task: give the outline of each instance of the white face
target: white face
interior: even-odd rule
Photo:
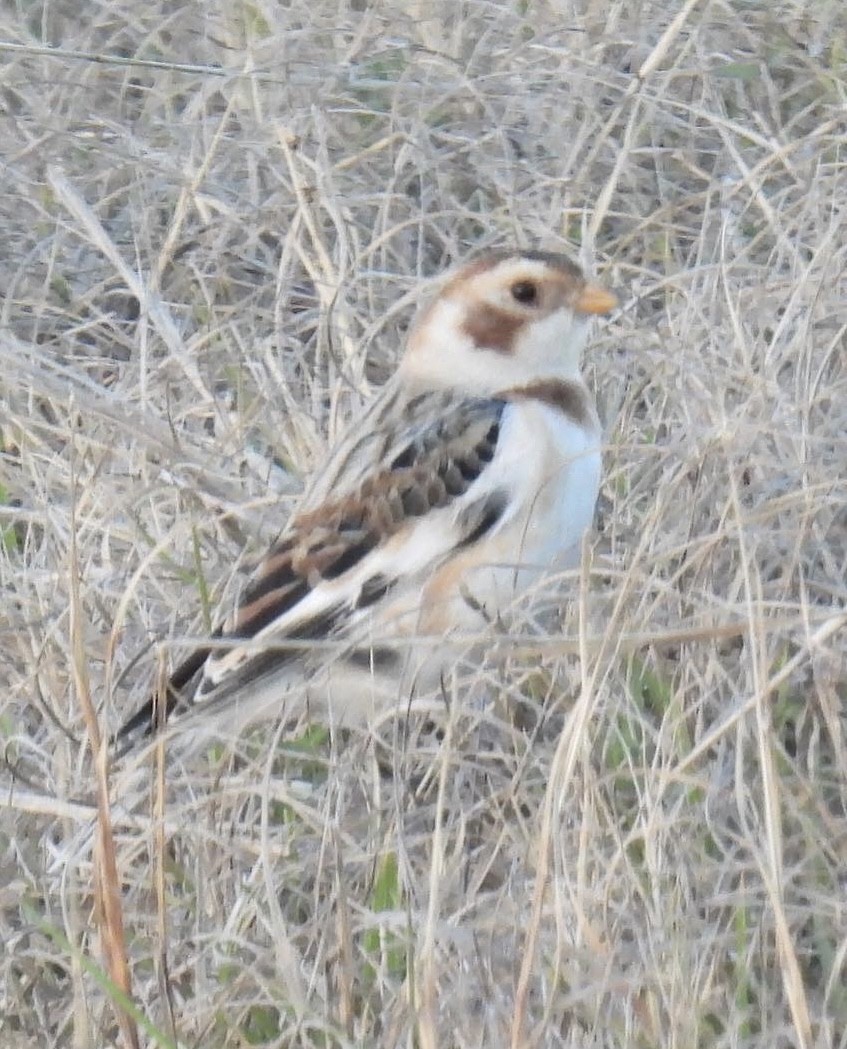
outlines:
[[[575,378],[579,376],[579,359],[586,341],[589,312],[608,312],[616,300],[608,293],[586,283],[578,268],[560,256],[537,256],[496,256],[466,265],[447,285],[421,316],[410,337],[409,348],[401,368],[406,375],[431,385],[459,387],[478,394],[490,394],[538,380]]]

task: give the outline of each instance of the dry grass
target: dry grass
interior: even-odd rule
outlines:
[[[2,823],[0,827],[0,1043],[14,1047],[128,1045],[135,1020],[117,1021],[119,952],[128,964],[143,1044],[313,1046],[847,1047],[847,583],[847,13],[842,0],[654,2],[332,2],[85,5],[59,1],[5,6],[3,62],[0,441]],[[409,739],[392,726],[342,739],[270,725],[168,765],[158,802],[115,788],[97,856],[92,847],[98,768],[89,744],[134,709],[181,636],[203,634],[213,604],[233,594],[241,562],[280,528],[292,490],[393,361],[423,280],[479,245],[514,242],[566,247],[623,291],[623,309],[597,335],[587,365],[608,425],[607,476],[583,581],[555,579],[523,609],[526,629],[470,672],[490,682],[485,711],[454,709],[441,737]],[[103,914],[119,890],[118,926]]]

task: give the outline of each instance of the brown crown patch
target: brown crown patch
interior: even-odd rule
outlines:
[[[539,250],[520,250],[497,249],[484,252],[459,269],[454,275],[442,288],[440,294],[444,296],[450,296],[462,285],[504,262],[511,260],[522,260],[542,263],[578,284],[582,284],[584,279],[581,269],[566,256],[558,253]]]

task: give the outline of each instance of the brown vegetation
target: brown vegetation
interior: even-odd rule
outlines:
[[[690,0],[686,3],[295,0],[285,3],[8,4],[1,15],[0,384],[0,726],[4,747],[0,833],[0,1042],[5,1046],[88,1046],[140,1044],[312,1046],[822,1047],[847,1045],[847,712],[847,12],[842,0]],[[134,778],[91,755],[110,734],[236,591],[244,564],[277,534],[303,475],[391,368],[426,281],[475,248],[515,243],[569,251],[620,293],[621,309],[596,331],[587,367],[608,433],[604,491],[582,578],[553,578],[521,607],[520,628],[498,636],[485,666],[458,667],[438,732],[390,723],[342,736],[273,722],[193,751],[169,754],[151,806],[149,762]],[[487,705],[470,710],[458,703],[469,675],[486,682]],[[130,978],[135,1014],[120,1005]]]

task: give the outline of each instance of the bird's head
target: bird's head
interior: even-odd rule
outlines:
[[[411,332],[407,351],[400,370],[409,379],[425,385],[457,387],[482,396],[534,381],[577,377],[590,315],[609,313],[617,303],[613,294],[585,279],[579,267],[562,255],[539,251],[490,252],[464,265],[449,278],[431,303],[422,311]]]

